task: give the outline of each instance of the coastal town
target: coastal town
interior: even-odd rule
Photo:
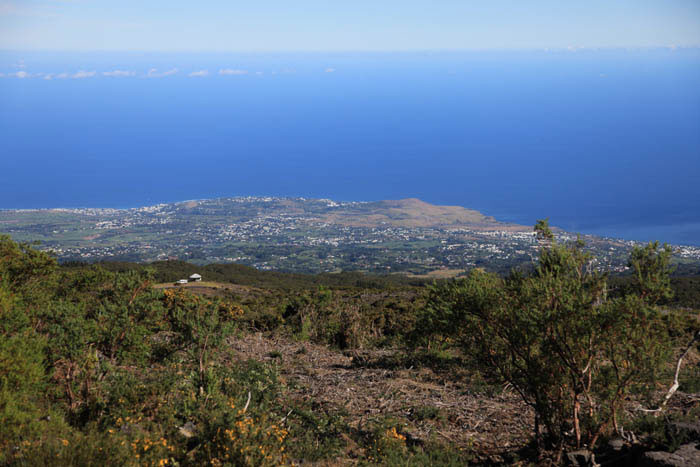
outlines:
[[[533,263],[540,247],[531,227],[500,223],[473,211],[437,211],[434,206],[416,200],[397,205],[296,198],[240,197],[164,204],[125,210],[92,208],[0,211],[0,231],[19,241],[39,242],[39,248],[53,252],[61,261],[131,261],[148,262],[178,259],[200,264],[215,263],[238,263],[253,266],[259,269],[314,273],[353,270],[382,273],[426,274],[443,271],[458,273],[477,267],[506,272],[512,268]],[[593,256],[593,264],[597,268],[621,272],[626,269],[629,250],[639,242],[584,235],[582,239]],[[673,246],[678,265],[700,265],[700,247]],[[554,230],[558,242],[576,241],[577,234]],[[440,224],[445,215],[458,219],[450,223]]]

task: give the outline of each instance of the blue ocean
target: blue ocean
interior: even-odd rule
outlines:
[[[633,239],[700,245],[700,50],[696,49],[303,54],[169,54],[2,52],[0,63],[0,208],[91,207],[131,207],[191,199],[246,195],[321,197],[339,200],[371,200],[416,197],[432,203],[465,206],[506,221],[532,225],[539,217],[570,231]]]

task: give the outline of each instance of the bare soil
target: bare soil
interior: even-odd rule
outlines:
[[[277,337],[267,337],[259,333],[246,335],[232,341],[232,346],[240,360],[277,361],[281,376],[289,388],[292,398],[316,404],[326,410],[344,413],[350,426],[359,430],[365,429],[370,421],[390,417],[401,421],[407,434],[417,442],[426,441],[434,437],[440,437],[457,447],[474,450],[486,459],[497,462],[501,453],[523,448],[530,438],[534,414],[513,392],[500,388],[493,394],[487,395],[474,393],[467,384],[451,381],[444,375],[427,367],[415,368],[386,363],[397,359],[393,351],[380,350],[345,353],[307,342],[296,342]],[[439,415],[428,418],[420,415],[426,413]]]

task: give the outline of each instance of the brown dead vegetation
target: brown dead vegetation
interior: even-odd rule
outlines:
[[[492,394],[475,393],[469,385],[440,372],[423,366],[418,368],[392,364],[397,356],[394,351],[385,350],[342,352],[307,342],[296,342],[277,337],[267,337],[259,333],[245,335],[230,341],[240,360],[277,361],[281,376],[289,389],[291,397],[317,406],[326,411],[344,413],[349,426],[361,431],[371,422],[387,417],[399,420],[404,424],[406,433],[416,442],[424,442],[432,438],[440,438],[459,448],[472,449],[485,460],[498,461],[500,453],[517,450],[524,447],[530,439],[533,414],[517,395],[506,388],[499,388]],[[428,417],[420,415],[426,411],[434,416]]]

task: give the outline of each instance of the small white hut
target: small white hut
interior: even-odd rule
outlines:
[[[201,282],[202,278],[202,276],[196,273],[189,276],[189,282]]]

